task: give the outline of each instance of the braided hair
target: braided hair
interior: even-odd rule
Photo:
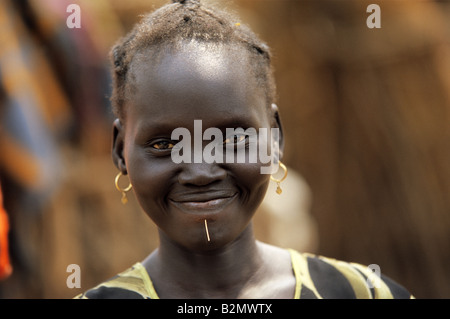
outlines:
[[[113,69],[113,88],[111,100],[113,112],[119,119],[124,119],[126,112],[124,105],[130,93],[132,79],[129,75],[130,64],[137,53],[144,49],[161,50],[166,45],[176,48],[177,43],[187,40],[195,40],[201,42],[207,42],[239,45],[247,49],[251,55],[249,60],[259,87],[263,88],[266,93],[267,105],[270,106],[275,101],[275,84],[271,62],[271,54],[268,46],[264,43],[247,27],[239,23],[228,13],[204,5],[198,0],[172,0],[172,2],[143,17],[141,21],[125,36],[114,45],[110,53]]]

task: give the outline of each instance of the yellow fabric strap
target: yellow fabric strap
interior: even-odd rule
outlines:
[[[160,299],[154,287],[150,277],[144,266],[139,262],[134,265],[134,269],[137,273],[136,275],[141,278],[142,278],[147,295],[152,299]]]
[[[393,296],[389,288],[385,283],[384,281],[377,277],[375,282],[373,283],[375,294],[374,299],[391,299],[394,297]],[[375,275],[373,273],[371,269],[360,264],[352,263],[351,264],[352,266],[356,268],[364,274],[368,279],[368,280],[372,279]]]
[[[372,299],[372,295],[368,286],[367,286],[365,278],[354,268],[348,263],[327,258],[322,258],[322,260],[330,264],[336,268],[340,272],[344,275],[352,287],[354,292],[357,299]]]
[[[291,257],[292,266],[296,280],[296,285],[294,299],[300,299],[302,285],[303,285],[312,291],[318,299],[323,299],[321,295],[318,292],[309,274],[306,254],[302,254],[292,249],[287,249],[290,253]]]

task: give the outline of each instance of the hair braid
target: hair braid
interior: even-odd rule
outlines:
[[[204,42],[227,43],[235,43],[246,48],[255,57],[250,60],[258,82],[266,91],[268,106],[275,101],[275,84],[271,62],[271,54],[268,46],[264,43],[245,25],[236,24],[236,20],[227,13],[201,4],[199,0],[172,0],[172,2],[143,17],[141,21],[126,35],[117,42],[111,50],[110,57],[113,67],[113,90],[111,100],[114,114],[122,120],[125,116],[124,106],[130,89],[130,81],[128,72],[131,61],[137,52],[144,48],[151,48],[156,50],[163,45],[170,45],[174,46],[181,41],[193,39]]]

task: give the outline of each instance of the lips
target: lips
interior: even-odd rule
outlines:
[[[234,200],[237,193],[235,191],[227,190],[215,190],[217,191],[190,192],[175,194],[169,198],[172,203],[183,211],[187,211],[191,213],[201,213],[205,211],[210,211],[221,210]]]
[[[175,194],[170,197],[171,200],[177,202],[205,202],[217,199],[229,198],[235,195],[236,193],[235,191],[227,190],[216,190],[212,191],[188,192],[183,193]]]

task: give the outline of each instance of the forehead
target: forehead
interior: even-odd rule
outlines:
[[[250,71],[249,56],[248,51],[241,46],[232,44],[201,42],[194,40],[183,41],[172,44],[167,44],[157,48],[148,48],[140,50],[134,58],[131,64],[131,71],[136,75],[143,75],[139,70],[146,72],[151,71],[155,71],[161,76],[160,80],[165,80],[164,76],[177,77],[197,75],[205,80],[211,80],[220,79],[222,75],[229,75],[230,72],[229,67],[237,66],[244,72],[234,73],[236,75],[243,75]]]
[[[242,46],[235,46],[227,44],[202,43],[194,41],[184,42],[176,46],[156,50],[148,49],[140,52],[133,60],[130,71],[133,79],[133,94],[131,94],[131,105],[129,111],[136,113],[143,113],[152,111],[154,118],[167,116],[172,113],[183,114],[188,117],[203,118],[212,112],[237,116],[250,116],[254,114],[260,114],[265,108],[265,93],[258,83],[249,63],[250,55]]]

